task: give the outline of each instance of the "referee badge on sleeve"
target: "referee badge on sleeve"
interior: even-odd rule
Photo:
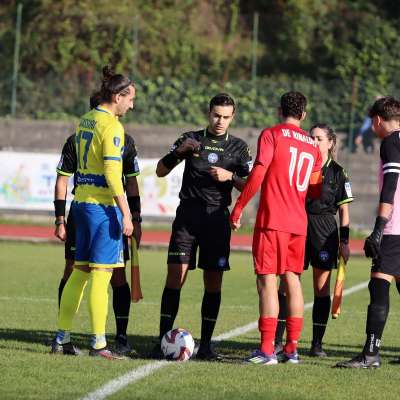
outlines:
[[[118,137],[114,137],[113,140],[114,145],[117,147],[119,147],[120,143],[120,138]]]
[[[61,169],[63,164],[64,156],[65,155],[61,155],[61,157],[57,166],[57,169]]]
[[[352,195],[352,191],[350,182],[345,182],[345,185],[344,185],[347,197],[350,198],[354,197]]]

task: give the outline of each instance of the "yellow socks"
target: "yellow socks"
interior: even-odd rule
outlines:
[[[72,326],[72,321],[74,316],[78,310],[82,299],[84,290],[89,277],[89,273],[74,268],[74,269],[65,286],[63,292],[61,300],[58,321],[58,329],[64,331],[70,331]],[[66,338],[65,337],[63,341],[64,343]]]
[[[90,287],[88,303],[93,337],[92,336],[91,344],[94,349],[100,349],[106,347],[105,330],[108,307],[108,286],[111,280],[112,272],[101,271],[92,268],[91,275],[91,287]]]

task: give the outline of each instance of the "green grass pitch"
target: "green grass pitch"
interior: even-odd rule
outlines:
[[[0,399],[79,399],[111,380],[152,361],[146,359],[158,329],[160,299],[165,277],[166,252],[144,250],[140,253],[142,286],[144,301],[131,307],[129,330],[130,340],[142,358],[134,360],[114,361],[84,357],[51,356],[45,342],[52,337],[56,326],[58,284],[63,270],[63,246],[7,243],[3,242],[0,247]],[[375,399],[383,396],[385,400],[399,398],[398,381],[400,377],[400,365],[391,364],[400,354],[400,298],[393,284],[391,295],[391,309],[384,335],[382,348],[383,364],[379,370],[348,371],[331,368],[337,361],[351,357],[361,349],[364,339],[366,308],[369,301],[369,292],[365,289],[345,297],[342,314],[338,320],[330,320],[325,339],[325,347],[329,357],[323,360],[316,360],[305,356],[310,345],[311,325],[311,308],[305,312],[305,324],[300,345],[303,363],[299,365],[282,365],[265,367],[241,364],[241,359],[258,346],[259,335],[256,330],[217,344],[217,349],[228,357],[227,362],[217,363],[192,362],[184,363],[173,363],[111,395],[110,399],[280,399]],[[217,335],[256,320],[258,316],[257,296],[250,254],[233,254],[231,258],[232,270],[225,276],[221,310],[215,333]],[[175,326],[189,329],[195,338],[199,338],[200,318],[200,304],[202,296],[202,279],[200,270],[190,273],[182,293],[180,310]],[[350,261],[346,283],[347,288],[369,279],[369,268],[366,259],[356,258]],[[76,342],[83,349],[87,350],[89,326],[87,306],[85,300],[75,321]],[[311,272],[306,272],[303,277],[306,303],[312,301]],[[110,305],[107,329],[109,339],[113,339],[114,327],[113,313]]]

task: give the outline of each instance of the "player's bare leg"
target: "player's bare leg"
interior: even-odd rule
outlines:
[[[172,329],[177,314],[179,309],[180,293],[186,279],[189,266],[188,264],[168,264],[168,269],[165,286],[163,292],[161,301],[160,320],[159,343],[156,344],[152,351],[151,357],[158,359],[163,358],[163,355],[161,351],[160,343],[162,338],[168,331]]]
[[[201,313],[202,322],[201,329],[201,339],[199,348],[196,357],[196,359],[211,361],[216,361],[222,358],[211,347],[211,340],[219,312],[221,300],[221,291],[223,275],[223,271],[208,270],[204,270],[203,274],[204,288],[204,293],[202,302]]]
[[[331,271],[317,268],[313,268],[314,303],[313,304],[312,316],[313,324],[313,336],[311,348],[309,354],[310,356],[319,357],[326,357],[326,353],[322,350],[322,341],[326,328],[329,317],[331,304],[330,291],[330,283]]]
[[[294,363],[298,363],[299,359],[297,351],[297,344],[300,337],[303,323],[304,307],[304,302],[300,278],[299,274],[293,272],[287,271],[284,277],[286,284],[287,291],[286,294],[288,314],[286,321],[287,338],[284,348],[284,352],[287,362]]]
[[[274,342],[277,323],[277,319],[279,311],[279,304],[277,290],[277,276],[274,274],[267,274],[265,275],[257,275],[257,288],[259,299],[259,328],[261,339],[260,349],[255,351],[247,360],[249,362],[262,365],[274,365],[278,363],[275,353],[275,349]]]

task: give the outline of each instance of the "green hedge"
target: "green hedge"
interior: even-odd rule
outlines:
[[[260,79],[255,83],[248,81],[227,82],[223,85],[217,83],[186,81],[161,77],[154,80],[142,80],[137,82],[137,98],[134,112],[128,114],[125,120],[142,124],[152,124],[179,125],[184,124],[203,125],[210,97],[222,90],[234,95],[238,105],[235,127],[261,127],[273,124],[277,121],[277,106],[281,95],[288,90],[299,90],[307,96],[309,101],[306,128],[316,122],[326,122],[341,130],[348,131],[350,121],[352,83],[339,80],[326,81],[284,76],[273,76]],[[38,79],[30,79],[22,75],[19,84],[17,116],[44,119],[63,119],[80,116],[88,109],[88,97],[95,87],[85,87],[77,80],[61,77],[48,76]],[[370,83],[359,82],[357,90],[357,100],[355,104],[355,128],[359,125],[378,90]],[[9,99],[4,95],[0,101],[0,113],[5,116],[9,111]],[[5,92],[9,90],[9,83],[2,81],[0,87]],[[397,94],[394,87],[392,94]]]

